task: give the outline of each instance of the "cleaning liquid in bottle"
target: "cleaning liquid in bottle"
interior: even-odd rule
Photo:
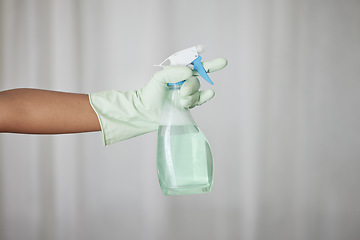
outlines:
[[[157,172],[161,189],[165,195],[174,195],[202,193],[210,191],[213,183],[213,160],[211,150],[207,140],[192,118],[188,109],[184,109],[180,104],[179,90],[183,82],[172,84],[168,84],[169,94],[163,109],[163,113],[158,132]]]
[[[194,121],[188,109],[183,108],[180,104],[180,98],[179,93],[181,86],[185,81],[175,83],[168,83],[168,97],[163,107],[162,116],[159,127],[158,132],[157,167],[158,178],[162,192],[166,195],[177,195],[203,193],[211,191],[213,183],[213,160],[210,146],[205,136],[198,127]],[[207,74],[201,62],[202,57],[198,54],[204,51],[204,45],[199,45],[175,53],[162,62],[159,66],[164,67],[165,62],[170,62],[170,65],[176,65],[189,66],[198,72],[204,80],[213,85],[213,83]]]

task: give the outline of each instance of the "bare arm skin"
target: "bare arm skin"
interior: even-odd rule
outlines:
[[[87,94],[69,93],[35,89],[13,89],[0,92],[0,132],[22,133],[31,134],[53,134],[74,133],[100,131],[100,125],[96,114],[92,108]]]

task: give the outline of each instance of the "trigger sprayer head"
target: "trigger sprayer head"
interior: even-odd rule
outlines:
[[[201,61],[202,57],[198,54],[201,53],[205,51],[205,46],[201,44],[187,49],[185,49],[175,53],[163,61],[161,64],[160,64],[156,66],[160,66],[164,67],[166,62],[169,62],[169,65],[177,65],[184,66],[193,65],[194,70],[196,70],[204,80],[213,85],[215,84],[212,82],[203,66]]]

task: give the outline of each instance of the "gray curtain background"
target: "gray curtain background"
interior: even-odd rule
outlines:
[[[149,1],[73,0],[0,0],[0,90],[27,87],[86,93],[112,89],[125,90],[142,88],[159,68],[153,67],[174,52],[203,42],[208,50],[201,56],[207,61],[219,56],[227,58],[230,63],[225,70],[212,74],[216,96],[212,101],[192,110],[193,116],[212,146],[215,164],[214,190],[209,194],[169,197],[162,196],[156,174],[156,133],[151,133],[106,147],[102,146],[100,133],[47,136],[0,134],[0,240],[92,240],[105,239],[178,240],[182,239],[233,240],[360,240],[360,77],[360,0],[221,0],[178,1],[156,0]],[[202,88],[210,87],[203,81]]]

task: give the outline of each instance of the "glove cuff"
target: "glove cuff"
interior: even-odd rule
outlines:
[[[129,91],[124,93],[113,90],[110,91],[106,91],[89,94],[89,100],[91,105],[98,117],[101,128],[101,132],[104,145],[107,145],[137,136],[156,130],[158,127],[157,123],[149,121],[149,119],[142,113],[145,112],[138,109],[143,107],[137,96],[136,91]]]

